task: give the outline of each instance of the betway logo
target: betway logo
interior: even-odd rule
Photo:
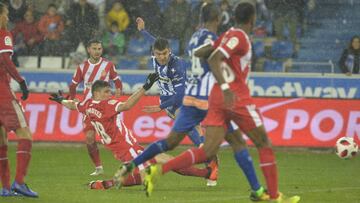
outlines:
[[[281,97],[298,97],[321,98],[355,98],[356,96],[357,88],[355,87],[349,88],[348,90],[342,87],[314,87],[304,86],[299,82],[284,82],[282,86],[273,85],[266,88],[255,84],[255,80],[249,80],[248,84],[250,89],[251,96],[258,96]]]

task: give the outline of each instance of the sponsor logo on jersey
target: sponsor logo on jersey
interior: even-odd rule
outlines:
[[[7,46],[12,46],[12,41],[10,37],[8,36],[7,35],[4,39],[4,44]]]

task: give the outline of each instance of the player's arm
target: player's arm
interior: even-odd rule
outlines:
[[[110,79],[113,80],[115,87],[115,95],[116,97],[120,97],[122,93],[122,82],[116,71],[114,64],[113,66],[110,70]]]
[[[230,89],[230,87],[228,83],[227,84],[223,76],[221,66],[222,61],[225,59],[225,55],[218,49],[216,49],[210,56],[208,60],[207,60],[209,64],[211,72],[212,72],[217,82],[220,86],[220,87],[223,92],[224,96],[224,101],[226,105],[227,106],[231,106],[234,100],[234,96]]]
[[[63,92],[59,90],[58,93],[54,93],[50,94],[50,95],[49,99],[58,103],[62,105],[71,110],[77,110],[77,108],[78,102],[77,102],[73,100],[66,100],[63,95],[62,93]]]
[[[3,67],[10,76],[19,83],[21,91],[22,91],[22,100],[26,100],[28,98],[29,92],[25,81],[20,75],[11,59],[11,53],[9,52],[2,52],[4,53],[0,53],[0,61],[1,67]]]
[[[159,76],[157,73],[153,73],[149,74],[145,83],[142,88],[141,88],[135,92],[123,103],[119,103],[119,104],[116,108],[117,111],[119,112],[126,111],[132,108],[140,99],[145,93],[145,92],[151,88],[154,83],[158,80]]]
[[[139,16],[136,20],[138,32],[139,30],[144,37],[145,38],[150,40],[151,44],[153,44],[154,43],[156,39],[152,34],[145,30],[145,24],[144,20],[140,17]]]
[[[214,51],[214,47],[209,43],[210,44],[205,44],[199,47],[194,50],[194,56],[201,58],[208,58],[213,51]]]
[[[69,93],[70,99],[74,99],[76,95],[76,89],[79,83],[81,83],[83,81],[82,72],[80,67],[79,66],[73,76],[72,81],[69,86]]]

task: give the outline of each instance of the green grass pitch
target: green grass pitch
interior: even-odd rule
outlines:
[[[19,202],[24,203],[53,203],[92,202],[96,203],[117,202],[139,202],[143,203],[154,202],[190,203],[197,202],[249,202],[249,187],[247,182],[233,159],[232,152],[228,147],[220,150],[220,166],[218,187],[206,188],[204,179],[189,177],[185,177],[170,173],[161,179],[151,198],[146,197],[142,186],[123,188],[121,190],[113,189],[102,191],[89,190],[85,184],[92,180],[110,178],[119,165],[109,152],[101,147],[101,153],[106,175],[94,178],[89,175],[93,170],[84,145],[40,144],[34,143],[31,166],[26,181],[32,189],[39,193],[40,199],[35,199],[20,197],[0,198],[1,203]],[[341,160],[333,153],[321,153],[304,150],[292,150],[276,149],[276,153],[279,173],[279,183],[280,191],[287,195],[297,194],[301,196],[301,202],[308,203],[350,203],[360,202],[360,157],[350,160]],[[9,155],[13,179],[15,170],[15,153],[16,145],[10,144]],[[250,149],[258,175],[264,185],[264,181],[258,166],[258,157],[255,149]],[[171,154],[180,153],[186,147],[181,147]]]

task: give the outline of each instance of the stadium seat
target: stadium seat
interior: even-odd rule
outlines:
[[[293,55],[294,48],[293,44],[289,41],[274,41],[272,44],[272,50],[271,48],[272,57],[276,59],[278,59],[291,58]]]
[[[38,68],[38,56],[19,56],[18,59],[20,68]]]
[[[264,63],[264,64],[263,68],[264,72],[284,72],[284,69],[283,62],[279,61],[266,60]]]
[[[256,57],[263,57],[265,55],[265,51],[264,42],[262,41],[257,41],[253,43],[253,47]]]
[[[41,57],[40,68],[51,69],[62,69],[62,57],[47,56],[43,56]]]
[[[127,54],[130,56],[142,56],[146,55],[150,53],[150,46],[151,46],[149,42],[148,42],[142,38],[138,39],[133,38],[129,40],[127,48]]]
[[[138,69],[139,67],[139,61],[135,59],[120,59],[116,67],[118,68],[116,69]]]

